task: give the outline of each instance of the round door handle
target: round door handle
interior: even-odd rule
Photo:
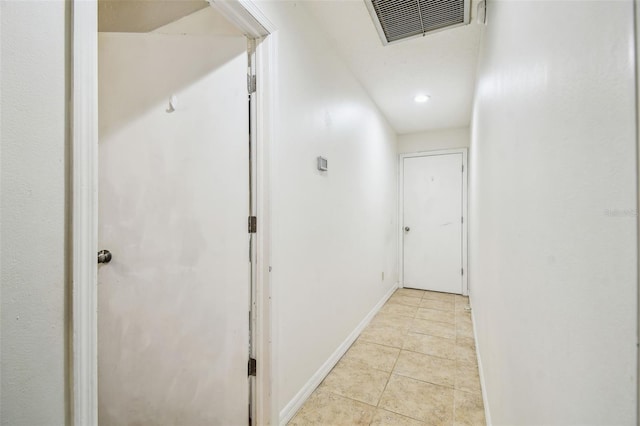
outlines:
[[[404,228],[405,232],[409,232],[410,231],[410,227],[407,226]]]
[[[98,263],[109,263],[112,259],[112,255],[109,250],[102,250],[98,252]]]

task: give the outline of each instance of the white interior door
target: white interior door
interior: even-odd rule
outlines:
[[[248,359],[250,286],[248,216],[249,204],[247,70],[246,41],[245,37],[195,36],[144,34],[101,34],[99,40],[99,240],[100,248],[110,250],[114,260],[99,267],[98,336],[99,424],[104,425],[248,425]]]
[[[463,264],[462,252],[463,182],[463,156],[460,152],[455,154],[435,155],[403,158],[403,286],[413,288],[452,293],[462,294],[463,288],[462,270]]]

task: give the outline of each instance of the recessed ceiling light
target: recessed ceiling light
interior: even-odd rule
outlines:
[[[423,103],[427,102],[430,98],[430,96],[428,95],[423,94],[419,94],[414,97],[414,101],[417,103]]]

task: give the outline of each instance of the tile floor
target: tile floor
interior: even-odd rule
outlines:
[[[409,289],[398,289],[321,384],[313,393],[289,424],[296,425],[485,425],[484,414],[470,313],[464,309],[468,306],[468,298],[457,295]]]

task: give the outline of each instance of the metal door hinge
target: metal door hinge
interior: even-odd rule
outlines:
[[[461,217],[461,223],[464,223],[464,219],[465,218]]]
[[[257,363],[256,359],[252,358],[249,358],[248,365],[248,376],[256,376],[257,370]]]
[[[257,231],[257,217],[255,216],[249,216],[248,219],[248,232],[251,233],[256,233]]]
[[[247,85],[248,93],[251,94],[256,92],[256,76],[254,75],[247,75]]]
[[[464,270],[462,267],[461,271],[461,275],[464,275]]]
[[[462,172],[464,172],[464,165],[462,165]]]

